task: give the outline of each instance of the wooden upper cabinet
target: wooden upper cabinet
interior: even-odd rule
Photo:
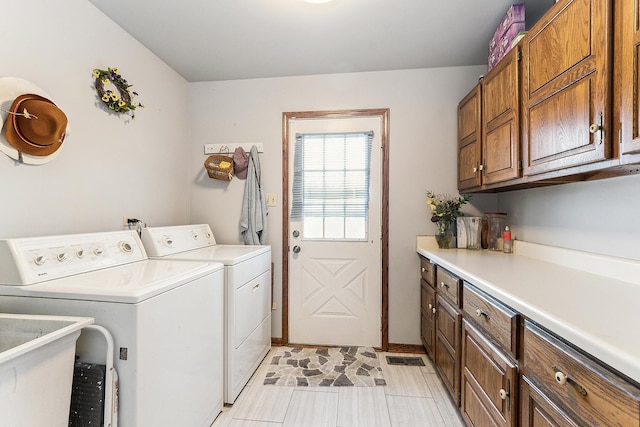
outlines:
[[[619,65],[617,70],[620,74],[620,84],[614,86],[621,100],[620,113],[621,134],[620,139],[620,160],[623,164],[640,162],[640,89],[639,85],[640,69],[640,0],[622,0],[621,4],[622,12],[616,15],[616,28],[620,30],[617,35],[621,41],[618,45],[616,59]]]
[[[481,157],[481,84],[477,84],[466,97],[461,100],[458,106],[458,190],[467,190],[481,186],[481,175],[480,171]]]
[[[520,158],[520,111],[519,107],[520,97],[519,83],[521,55],[519,45],[510,51],[482,81],[482,179],[482,184],[491,184],[506,181],[520,176],[519,164]]]
[[[533,26],[523,41],[522,88],[522,127],[524,174],[531,175],[601,161],[612,157],[611,116],[611,86],[612,0],[560,0],[544,17]]]

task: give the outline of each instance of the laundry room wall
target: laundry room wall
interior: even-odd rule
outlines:
[[[425,190],[457,194],[456,165],[457,103],[473,86],[486,66],[344,74],[215,82],[192,83],[189,90],[191,194],[191,222],[210,224],[219,243],[240,243],[239,220],[245,181],[234,178],[231,182],[209,179],[204,168],[204,144],[216,143],[227,144],[232,150],[239,144],[264,143],[264,151],[260,157],[265,192],[276,194],[277,206],[268,209],[268,241],[271,246],[275,268],[274,291],[277,308],[273,314],[273,337],[282,336],[282,134],[282,112],[379,108],[390,108],[390,189],[389,338],[391,343],[419,344],[419,264],[415,246],[417,234],[433,234],[435,230],[425,203]],[[477,196],[467,209],[495,209],[496,196]]]
[[[3,199],[0,211],[0,238],[115,230],[122,229],[122,216],[136,217],[153,224],[184,223],[189,219],[188,129],[187,106],[188,83],[86,0],[40,0],[20,1],[0,0],[0,39],[3,43],[0,58],[0,77],[10,76],[23,78],[41,87],[68,116],[71,130],[57,158],[42,166],[21,165],[0,152],[0,193]],[[140,96],[134,98],[146,106],[137,110],[135,119],[108,113],[97,98],[91,70],[116,66]]]

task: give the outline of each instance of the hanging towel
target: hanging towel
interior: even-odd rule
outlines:
[[[249,156],[247,176],[240,220],[240,231],[245,245],[262,245],[266,244],[267,235],[266,231],[267,225],[266,217],[267,213],[266,199],[261,187],[261,171],[257,148],[254,144],[251,148]]]

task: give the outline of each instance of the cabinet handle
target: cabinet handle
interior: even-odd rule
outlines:
[[[435,307],[431,309],[433,314],[436,314],[436,308]]]
[[[480,164],[478,168],[481,172],[484,168],[484,165]]]
[[[482,309],[478,307],[475,312],[477,317],[481,317],[484,316],[487,320],[489,319],[489,315],[484,311]]]
[[[593,123],[595,124],[591,124],[589,128],[589,132],[592,134],[594,134],[601,129],[601,126],[597,124]]]
[[[421,270],[423,273],[428,271],[427,270],[427,269],[423,267],[422,268]]]
[[[568,383],[575,387],[580,394],[587,397],[587,390],[579,384],[568,375],[557,369],[557,368],[553,367],[555,374],[555,378],[556,382],[560,385],[564,385]]]
[[[504,389],[500,389],[499,394],[499,395],[502,400],[506,400],[509,396],[509,393]]]
[[[252,289],[252,292],[256,292],[259,288],[260,287],[260,283],[259,283],[255,285],[254,285]]]
[[[430,311],[433,307],[431,303],[428,304],[428,308]]]
[[[473,173],[477,173],[478,169],[477,167],[473,167]]]
[[[440,287],[447,288],[448,290],[449,286],[449,285],[443,281],[442,281],[440,285],[442,286]]]

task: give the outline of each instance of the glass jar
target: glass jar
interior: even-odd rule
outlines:
[[[487,239],[487,249],[495,251],[503,251],[503,238],[502,234],[504,229],[504,224],[507,214],[502,212],[485,212],[485,216],[487,220],[488,224]]]

